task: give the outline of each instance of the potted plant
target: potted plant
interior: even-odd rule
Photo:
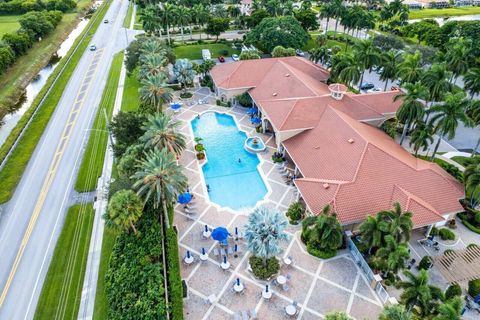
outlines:
[[[195,144],[194,148],[197,153],[196,152],[196,156],[198,160],[202,160],[205,159],[205,149],[203,144],[201,143],[202,139],[201,137],[195,137]]]

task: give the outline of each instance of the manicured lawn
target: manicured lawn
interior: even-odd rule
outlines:
[[[201,49],[209,49],[211,53],[213,60],[219,56],[223,55],[228,57],[234,54],[239,54],[240,51],[231,47],[232,46],[227,44],[221,43],[213,43],[209,44],[186,45],[175,47],[174,50],[178,60],[178,58],[186,58],[192,60],[202,59]],[[224,50],[228,51],[228,55],[223,53]]]
[[[108,269],[109,262],[115,241],[119,233],[119,232],[111,228],[105,227],[103,237],[101,256],[97,286],[95,300],[93,319],[96,320],[106,320],[108,315],[108,303],[105,290],[106,283],[105,282],[105,276]]]
[[[105,88],[99,106],[94,123],[91,130],[88,143],[83,158],[75,185],[75,189],[79,192],[86,192],[95,190],[98,178],[102,172],[107,143],[109,136],[107,130],[107,122],[105,118],[105,111],[110,120],[113,111],[123,58],[123,51],[114,56]]]
[[[127,75],[125,81],[124,89],[123,93],[122,100],[121,110],[125,112],[134,111],[138,109],[140,102],[139,93],[140,83],[137,78],[136,74]]]
[[[132,1],[131,1],[129,5],[128,10],[123,23],[123,27],[125,28],[129,28],[131,23],[133,10],[134,5]]]
[[[94,217],[94,212],[92,203],[81,205],[76,205],[69,208],[64,225],[57,243],[40,296],[34,318],[35,320],[66,319],[77,319],[81,296],[90,240]]]
[[[2,188],[0,188],[0,203],[6,203],[11,197],[37,144],[41,137],[60,99],[67,84],[79,61],[98,27],[102,21],[104,16],[110,5],[111,1],[104,2],[97,14],[98,18],[94,23],[91,19],[92,27],[83,41],[81,36],[79,36],[69,52],[63,59],[47,81],[44,87],[33,102],[29,110],[24,114],[0,149],[0,160],[3,160],[30,118],[58,74],[67,61],[67,57],[73,55],[57,82],[34,117],[0,172],[0,181],[2,181]],[[79,44],[78,50],[73,54],[73,49]]]
[[[12,33],[19,29],[20,28],[20,24],[18,22],[20,15],[13,15],[9,16],[0,16],[0,38],[6,33]]]
[[[316,47],[316,41],[315,39],[318,34],[313,33],[311,36],[310,40],[307,43],[302,49],[304,51],[308,51]],[[343,50],[345,50],[346,44],[343,42],[342,42],[335,40],[327,40],[326,42],[326,46],[330,48],[331,48],[334,46],[338,46]],[[351,45],[348,47],[351,48]]]
[[[438,17],[448,17],[452,16],[471,15],[480,13],[480,7],[459,7],[455,8],[433,9],[411,10],[409,14],[409,19],[418,19]]]

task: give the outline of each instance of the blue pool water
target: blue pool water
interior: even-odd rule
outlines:
[[[257,168],[259,161],[258,156],[245,150],[244,143],[247,136],[243,131],[239,131],[232,116],[214,112],[209,112],[201,115],[200,119],[196,118],[191,122],[193,132],[195,137],[201,137],[206,150],[207,162],[202,168],[206,185],[210,186],[209,196],[211,201],[216,203],[223,207],[228,207],[235,210],[254,207],[258,201],[262,200],[267,193],[267,189],[261,176]]]

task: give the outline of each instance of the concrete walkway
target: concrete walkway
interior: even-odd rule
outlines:
[[[134,28],[134,26],[136,18],[136,14],[137,8],[135,4],[133,5],[132,16],[132,20],[131,18],[129,29],[133,30]]]
[[[88,256],[79,311],[78,315],[78,319],[89,320],[93,318],[95,299],[103,239],[104,227],[104,220],[102,217],[107,210],[108,200],[108,191],[114,159],[111,141],[109,138],[107,146],[102,174],[98,181],[97,188],[97,200],[94,204],[95,213],[94,224],[90,243]],[[119,112],[121,108],[123,92],[126,74],[126,69],[123,63],[116,95],[112,119]]]

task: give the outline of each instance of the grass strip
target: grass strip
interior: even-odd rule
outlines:
[[[191,60],[195,60],[202,59],[202,49],[209,49],[211,53],[213,60],[219,56],[224,56],[228,57],[234,54],[240,54],[240,51],[231,47],[229,44],[223,43],[212,43],[210,44],[183,45],[174,48],[175,56],[176,54],[177,59],[186,58]],[[185,39],[187,39],[189,35],[185,35]]]
[[[439,17],[449,17],[453,16],[472,15],[480,13],[480,7],[469,6],[471,7],[458,7],[452,8],[430,9],[414,10],[410,10],[409,15],[409,19],[421,19]]]
[[[132,18],[133,10],[134,5],[132,1],[130,1],[127,13],[124,19],[123,26],[123,27],[128,29],[130,26]]]
[[[95,14],[89,23],[91,27],[87,26],[83,33],[86,37],[79,36],[67,55],[61,61],[33,102],[28,111],[24,114],[0,149],[0,161],[3,161],[13,147],[10,155],[0,173],[0,181],[2,181],[2,187],[0,191],[0,204],[8,201],[11,197],[17,185],[20,180],[27,165],[62,95],[65,88],[79,61],[102,20],[110,5],[111,1],[106,1]],[[21,134],[23,130],[23,134],[19,139],[15,146],[17,139]],[[60,74],[58,79],[55,83],[55,78]],[[51,92],[47,92],[51,86]],[[75,51],[78,43],[78,49]]]
[[[35,320],[65,319],[77,319],[81,296],[90,240],[93,225],[94,213],[92,203],[80,205],[75,205],[69,208],[66,219],[55,249],[41,293],[34,317]]]
[[[105,87],[89,138],[86,150],[85,150],[75,185],[75,190],[79,192],[86,192],[95,190],[98,178],[101,175],[109,136],[107,129],[107,122],[105,118],[105,112],[110,121],[113,112],[124,53],[123,51],[116,54],[113,59],[108,76],[106,87]]]
[[[136,111],[140,104],[140,100],[139,93],[140,83],[137,78],[137,73],[131,73],[126,75],[123,94],[122,99],[121,110],[124,112],[129,112]]]
[[[120,232],[111,228],[105,227],[103,235],[102,247],[98,277],[94,308],[93,319],[96,320],[106,320],[108,317],[108,302],[106,294],[106,281],[105,277],[108,270],[110,257],[111,256],[116,239]]]

